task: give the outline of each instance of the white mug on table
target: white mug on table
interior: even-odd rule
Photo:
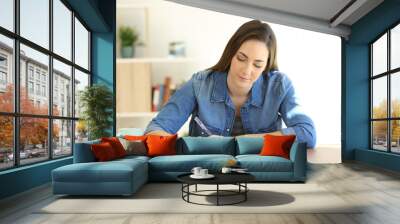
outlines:
[[[222,171],[220,172],[225,173],[229,173],[233,170],[229,167],[222,167]]]
[[[194,175],[198,176],[202,174],[200,172],[202,169],[202,167],[195,167],[194,168],[193,167],[191,171]]]
[[[208,169],[201,169],[200,172],[200,176],[207,176],[208,174]]]

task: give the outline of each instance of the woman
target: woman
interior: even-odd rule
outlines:
[[[262,136],[266,134],[279,135],[296,135],[298,141],[307,143],[307,147],[315,148],[316,136],[313,122],[308,116],[301,112],[300,107],[297,102],[293,85],[287,76],[278,71],[277,60],[277,47],[275,35],[268,24],[253,20],[242,25],[230,39],[218,63],[209,69],[197,73],[174,94],[168,102],[146,128],[145,134],[164,135],[170,135],[176,133],[192,114],[189,129],[189,136],[208,136],[212,135],[231,136]],[[288,128],[282,128],[282,119]]]

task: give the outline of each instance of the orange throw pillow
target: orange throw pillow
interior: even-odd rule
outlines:
[[[296,136],[294,135],[290,135],[278,136],[266,134],[265,136],[264,134],[264,142],[263,147],[260,153],[260,155],[265,156],[278,156],[283,157],[287,159],[290,159],[290,150],[292,145],[296,138]]]
[[[126,156],[126,152],[123,146],[117,137],[103,137],[101,140],[101,142],[109,142],[112,147],[114,151],[117,158],[125,157]]]
[[[139,140],[143,142],[146,142],[147,137],[148,137],[147,135],[137,136],[126,135],[125,134],[124,139],[131,141],[137,141]]]
[[[176,144],[177,136],[176,134],[171,136],[166,136],[148,135],[146,141],[148,149],[148,156],[155,157],[153,156],[170,155],[175,155],[176,153]]]
[[[97,144],[93,144],[91,145],[91,149],[97,161],[103,162],[104,161],[109,161],[117,158],[117,155],[116,157],[115,152],[110,143],[106,142],[104,142]]]

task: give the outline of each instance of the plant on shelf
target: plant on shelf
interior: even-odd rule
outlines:
[[[79,105],[82,109],[82,115],[81,117],[88,130],[88,136],[89,140],[97,139],[106,136],[110,136],[110,134],[107,130],[112,126],[113,104],[113,97],[112,93],[109,88],[104,85],[100,84],[96,84],[86,87],[80,94],[80,101]]]
[[[135,56],[134,55],[134,46],[138,39],[138,34],[136,30],[135,29],[128,26],[121,26],[119,29],[119,37],[121,41],[121,54],[123,58],[127,58]]]

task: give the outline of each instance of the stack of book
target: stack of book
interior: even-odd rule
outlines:
[[[172,78],[168,76],[164,78],[164,82],[163,84],[159,84],[152,86],[152,110],[153,112],[158,111],[160,111],[163,106],[167,103],[171,96],[175,93],[176,89],[176,86],[172,83],[171,79]]]

